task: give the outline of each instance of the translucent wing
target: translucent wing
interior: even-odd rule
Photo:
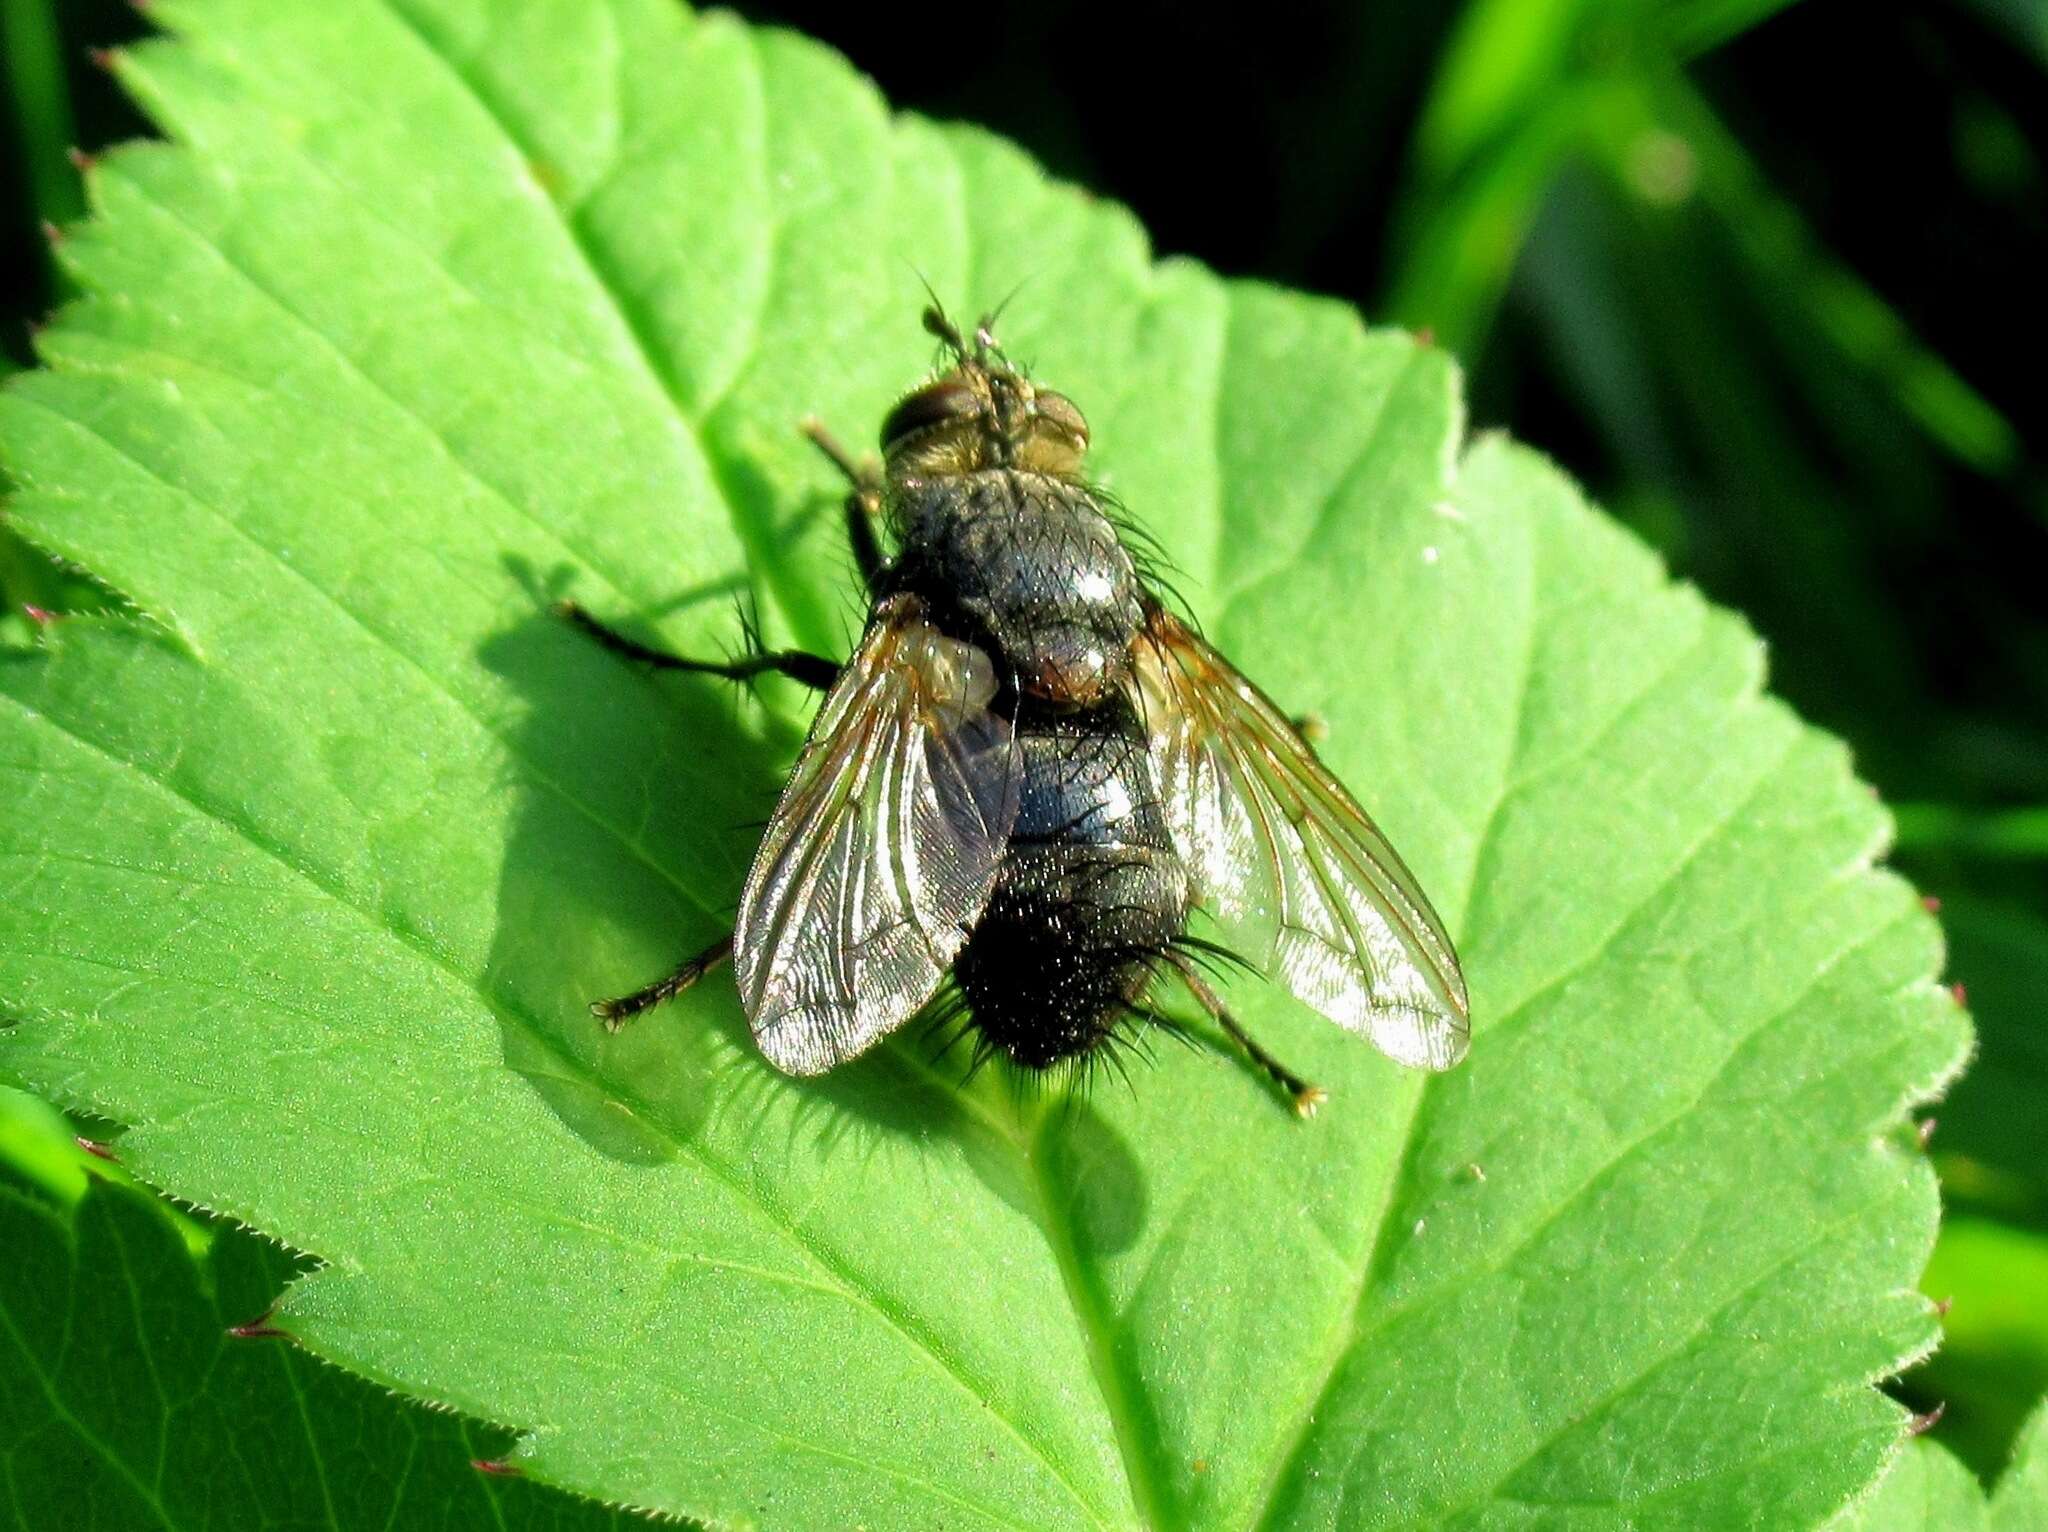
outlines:
[[[915,599],[897,596],[876,612],[858,650],[826,696],[752,865],[738,912],[734,951],[739,990],[761,1052],[787,1074],[816,1074],[860,1053],[901,1024],[929,998],[987,901],[1017,811],[1021,771],[1011,723],[988,709],[997,688],[987,655],[928,626]]]
[[[1381,833],[1270,700],[1207,643],[1164,609],[1154,609],[1133,651],[1139,703],[1147,719],[1155,781],[1177,849],[1189,866],[1198,901],[1217,919],[1232,950],[1281,980],[1296,997],[1404,1064],[1444,1069],[1463,1057],[1469,1038],[1467,991],[1451,941],[1416,882]]]

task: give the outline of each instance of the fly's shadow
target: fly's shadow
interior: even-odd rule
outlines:
[[[988,1188],[1031,1217],[1044,1211],[1030,1165],[1029,1115],[961,1097],[967,1058],[913,1026],[864,1057],[814,1078],[783,1077],[758,1054],[727,967],[610,1035],[590,1010],[591,1001],[635,986],[729,931],[747,866],[801,739],[799,731],[720,678],[657,672],[604,649],[554,610],[571,589],[568,570],[541,573],[511,560],[507,570],[526,593],[528,612],[486,641],[478,657],[524,704],[506,730],[516,764],[506,788],[514,797],[486,985],[498,1003],[503,1056],[571,1133],[620,1164],[652,1166],[695,1152],[712,1121],[747,1124],[750,1151],[777,1163],[823,1152],[853,1168],[886,1139],[948,1140]],[[1088,1147],[1093,1203],[1119,1211],[1095,1222],[1111,1245],[1133,1238],[1146,1200],[1136,1159],[1084,1095],[1053,1104],[1041,1136]],[[740,587],[728,581],[690,591],[663,612],[731,607]],[[634,624],[645,613],[606,613],[652,644],[659,636]],[[584,583],[573,594],[595,606],[605,594]]]
[[[746,1032],[728,992],[722,1005],[712,985],[688,1004],[691,1026],[646,1029],[648,1035],[609,1042],[588,1001],[668,945],[709,938],[739,887],[755,821],[773,804],[780,751],[732,688],[697,678],[654,678],[595,646],[550,609],[571,584],[566,569],[544,574],[509,559],[508,570],[527,595],[526,612],[483,643],[478,659],[508,684],[523,706],[506,729],[515,761],[506,789],[513,797],[486,983],[497,998],[505,1059],[577,1136],[617,1160],[645,1164],[670,1159],[701,1124],[697,1101],[664,1083],[695,1076]],[[725,582],[688,592],[672,610],[728,606],[738,586]]]

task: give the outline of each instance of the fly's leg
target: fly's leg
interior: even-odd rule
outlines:
[[[691,987],[702,977],[732,957],[735,937],[729,933],[711,946],[685,962],[669,975],[625,996],[594,1002],[590,1010],[604,1022],[608,1031],[617,1032],[628,1019],[675,997]]]
[[[845,503],[849,541],[862,578],[871,594],[875,592],[886,562],[875,529],[882,510],[882,481],[880,471],[872,461],[857,461],[814,416],[802,421],[802,431],[845,475],[853,487]]]
[[[603,647],[630,660],[658,667],[741,680],[766,672],[777,672],[821,692],[830,688],[841,667],[829,659],[802,651],[760,651],[729,662],[691,660],[649,648],[603,625],[579,605],[565,601],[557,604],[556,613],[574,624]]]
[[[1245,1051],[1252,1061],[1288,1095],[1293,1111],[1303,1119],[1311,1118],[1328,1097],[1325,1090],[1304,1080],[1256,1042],[1242,1027],[1192,964],[1179,953],[1169,953],[1168,958],[1193,996],[1203,1007]]]

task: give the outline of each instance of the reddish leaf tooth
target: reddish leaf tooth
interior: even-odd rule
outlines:
[[[291,1339],[289,1332],[272,1323],[275,1314],[273,1310],[266,1312],[253,1321],[240,1325],[230,1327],[226,1334],[237,1339]]]

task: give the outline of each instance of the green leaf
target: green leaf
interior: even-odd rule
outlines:
[[[471,1466],[504,1450],[504,1433],[404,1403],[274,1341],[231,1338],[227,1327],[259,1319],[291,1268],[277,1247],[232,1230],[216,1240],[202,1270],[187,1254],[172,1223],[139,1192],[100,1182],[66,1214],[0,1180],[0,1378],[0,1514],[11,1527],[82,1532],[149,1527],[167,1531],[473,1527],[487,1517],[503,1528],[618,1528],[642,1522]]]
[[[64,45],[55,7],[46,0],[17,0],[0,13],[0,77],[8,84],[5,122],[18,146],[18,168],[26,187],[29,210],[37,221],[58,223],[77,217],[83,209],[78,177],[66,156],[76,141],[64,66]]]
[[[110,1180],[126,1185],[134,1184],[126,1170],[104,1158],[104,1147],[80,1137],[66,1115],[37,1096],[8,1086],[0,1086],[0,1170],[59,1204],[68,1207],[79,1201],[93,1185]],[[204,1254],[212,1238],[206,1225],[172,1210],[167,1202],[162,1205],[195,1256]]]
[[[2048,1408],[2039,1408],[2019,1439],[2012,1462],[1988,1497],[1968,1469],[1931,1437],[1910,1442],[1873,1494],[1833,1524],[1833,1532],[2048,1532]]]
[[[1123,1528],[1465,1525],[1572,1514],[1584,1525],[1814,1524],[1870,1481],[1900,1436],[1904,1412],[1865,1385],[1933,1343],[1932,1311],[1912,1290],[1936,1221],[1932,1178],[1897,1123],[1959,1065],[1967,1030],[1940,988],[1938,932],[1904,882],[1870,868],[1888,827],[1836,745],[1760,695],[1761,651],[1532,455],[1493,438],[1467,446],[1448,360],[1331,305],[1152,260],[1135,225],[979,133],[893,117],[840,60],[802,41],[647,0],[160,1],[151,13],[184,35],[121,66],[178,146],[124,149],[92,177],[98,219],[63,246],[85,292],[0,408],[20,527],[128,595],[156,628],[67,618],[39,658],[0,660],[0,766],[19,806],[1,820],[0,1071],[131,1126],[119,1151],[145,1178],[321,1257],[277,1319],[323,1357],[523,1432],[531,1476],[726,1526]],[[966,311],[1029,281],[1003,321],[1008,346],[1088,410],[1104,482],[1167,544],[1200,617],[1284,704],[1330,720],[1327,756],[1380,818],[1461,936],[1477,1019],[1472,1058],[1440,1080],[1404,1074],[1260,981],[1232,986],[1248,1025],[1333,1091],[1332,1108],[1304,1128],[1217,1050],[1163,1049],[1132,1085],[1054,1101],[978,1076],[911,1036],[817,1082],[773,1075],[721,982],[609,1039],[585,1011],[719,934],[803,715],[620,665],[545,613],[561,590],[683,652],[731,646],[742,589],[781,635],[840,654],[861,616],[838,533],[834,476],[793,429],[808,410],[852,438],[930,361],[912,266]]]
[[[1952,1205],[1923,1282],[1923,1291],[1949,1305],[1942,1350],[1911,1377],[1916,1404],[1943,1406],[1941,1433],[1944,1444],[1979,1473],[1989,1476],[2007,1459],[2033,1402],[2048,1392],[2048,1320],[2039,1296],[2048,1290],[2048,1233],[1955,1210]],[[1950,1160],[1942,1169],[1951,1204],[1970,1187],[1964,1166]]]
[[[1992,1532],[2048,1532],[2048,1401],[2043,1402],[2019,1437],[2011,1465],[2000,1479],[1992,1499]]]
[[[1985,1041],[1981,1060],[1958,1090],[1939,1144],[2032,1184],[2044,1213],[2048,1213],[2048,1115],[2041,1107],[2048,1098],[2048,1034],[2042,1027],[2042,996],[2048,993],[2048,922],[2038,905],[1952,886],[1943,896],[1942,918],[1953,938],[1950,972],[1966,985]]]
[[[1929,1440],[1917,1440],[1907,1445],[1871,1496],[1840,1519],[1833,1532],[1989,1532],[1989,1510],[1983,1490],[1967,1468],[1951,1453]]]

